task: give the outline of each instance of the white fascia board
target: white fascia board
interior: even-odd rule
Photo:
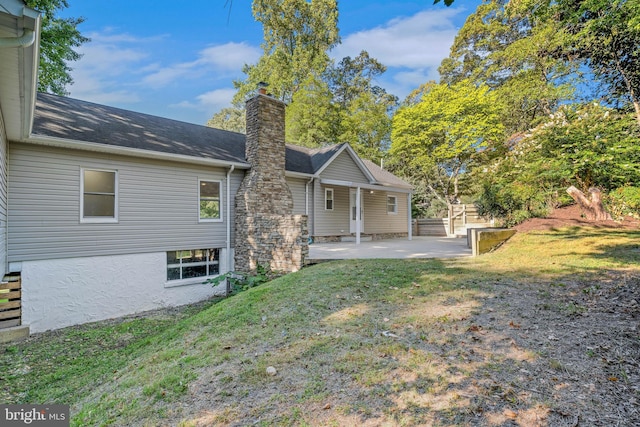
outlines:
[[[31,135],[28,139],[21,141],[25,143],[63,148],[104,153],[109,154],[168,161],[222,167],[226,168],[233,166],[237,169],[249,169],[250,165],[246,163],[235,162],[189,156],[134,148],[113,146],[102,144],[72,140],[61,138],[36,135]]]
[[[303,178],[308,179],[313,178],[317,178],[317,176],[316,175],[298,172],[290,171],[286,171],[285,169],[285,175],[286,177],[297,178]]]
[[[322,185],[333,186],[339,186],[353,188],[359,188],[368,190],[381,191],[385,191],[401,193],[411,194],[413,190],[405,188],[382,185],[376,184],[365,184],[339,180],[327,179],[321,179],[320,182]]]

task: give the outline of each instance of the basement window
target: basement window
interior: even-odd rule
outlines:
[[[325,189],[325,210],[333,210],[334,208],[334,190],[332,189]]]
[[[387,199],[387,214],[397,214],[398,212],[397,196],[389,196],[388,194]]]
[[[219,274],[219,249],[196,249],[171,251],[167,252],[167,281],[174,281],[187,279],[200,278],[211,276],[215,276]]]
[[[80,216],[81,222],[117,222],[118,202],[117,198],[118,188],[117,171],[109,170],[103,170],[81,169],[81,191]]]
[[[221,208],[221,183],[218,181],[211,181],[199,180],[199,219],[201,222],[214,221],[222,221]]]

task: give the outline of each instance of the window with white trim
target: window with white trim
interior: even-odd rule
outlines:
[[[171,281],[211,276],[219,275],[219,249],[215,248],[213,249],[196,249],[171,251],[167,252],[167,281]]]
[[[329,188],[325,190],[325,210],[333,210],[334,208],[334,190]]]
[[[82,222],[117,222],[118,204],[117,196],[118,190],[118,186],[117,171],[111,170],[85,169],[81,169],[81,191],[80,216]]]
[[[398,210],[397,197],[395,196],[388,195],[387,198],[387,214],[397,214]]]
[[[204,222],[209,221],[222,221],[221,200],[221,181],[213,181],[199,180],[199,220]]]

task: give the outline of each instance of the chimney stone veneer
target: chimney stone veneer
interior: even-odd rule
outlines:
[[[308,228],[306,215],[293,215],[293,199],[285,177],[285,104],[267,95],[259,94],[246,102],[246,158],[251,167],[245,176],[237,192],[235,202],[235,269],[244,272],[254,272],[258,266],[266,266],[273,271],[288,272],[298,271],[303,266],[308,253]]]

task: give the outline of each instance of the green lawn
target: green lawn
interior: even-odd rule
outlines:
[[[517,235],[496,252],[474,259],[448,260],[356,260],[319,264],[225,299],[166,313],[68,328],[33,337],[28,341],[0,346],[0,401],[7,403],[60,403],[72,405],[72,425],[222,425],[229,423],[268,425],[345,425],[374,419],[380,425],[413,425],[421,423],[452,425],[469,414],[469,395],[451,392],[451,385],[504,360],[492,358],[475,367],[466,363],[458,348],[465,343],[460,334],[473,328],[468,319],[480,311],[483,299],[492,298],[497,284],[550,286],[568,280],[594,280],[603,271],[638,271],[640,262],[640,232],[566,229],[554,232]],[[266,374],[268,365],[277,368],[276,376]],[[523,351],[523,359],[539,357],[532,352]],[[535,404],[546,405],[543,395]]]

